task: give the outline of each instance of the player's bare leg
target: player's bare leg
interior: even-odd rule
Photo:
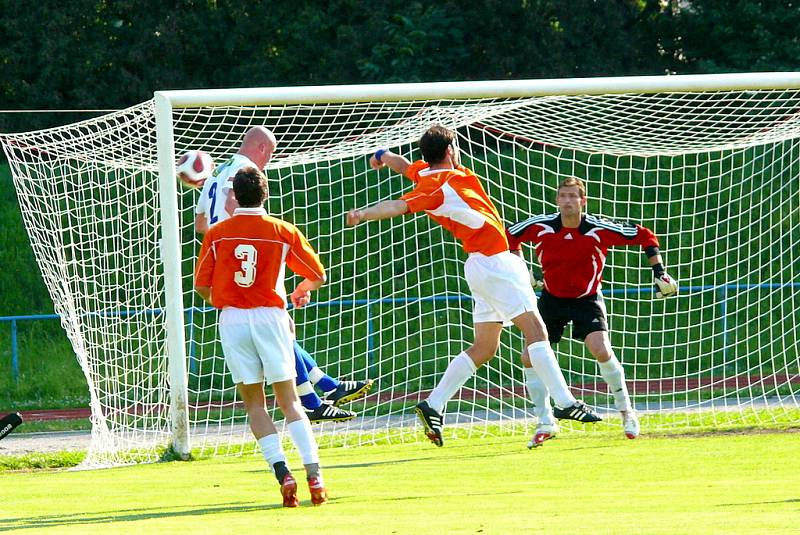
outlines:
[[[538,311],[527,311],[511,320],[522,332],[526,341],[527,350],[522,356],[522,363],[525,368],[532,368],[537,376],[546,387],[556,403],[554,414],[558,419],[571,419],[585,423],[603,420],[595,412],[581,401],[576,400],[567,387],[565,379],[547,339],[547,334],[545,326]]]
[[[639,435],[640,427],[637,415],[632,406],[625,381],[624,369],[616,357],[610,343],[607,331],[595,331],[588,334],[585,339],[585,345],[590,352],[597,360],[601,375],[608,385],[614,397],[615,406],[622,416],[624,433],[627,438],[634,439]]]
[[[443,413],[446,404],[473,374],[479,367],[492,358],[498,349],[502,324],[498,322],[483,322],[474,324],[475,339],[471,347],[454,358],[449,365],[439,382],[426,400],[416,406],[415,411],[423,426],[426,436],[436,445],[441,447],[443,443],[442,432],[444,422]]]
[[[311,429],[311,425],[299,400],[293,380],[276,382],[272,385],[276,400],[287,421],[287,429],[292,440],[300,454],[306,470],[306,474],[313,505],[320,505],[327,502],[327,491],[323,482],[319,464],[318,445]]]
[[[286,464],[286,459],[282,449],[280,438],[274,423],[266,410],[266,401],[263,383],[251,384],[238,383],[237,387],[244,404],[248,417],[251,429],[262,451],[263,456],[272,469],[278,482],[281,486],[281,494],[284,507],[297,507],[299,503],[296,496],[297,490],[296,482]]]

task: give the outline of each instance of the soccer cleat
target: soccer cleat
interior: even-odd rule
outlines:
[[[572,406],[564,408],[554,407],[553,412],[556,418],[561,419],[569,419],[587,423],[602,421],[602,418],[583,402],[579,400],[575,402]]]
[[[313,410],[305,409],[307,417],[312,424],[326,422],[341,422],[351,420],[358,415],[354,412],[339,408],[327,401],[323,401],[322,405]]]
[[[640,426],[638,418],[634,411],[622,411],[623,421],[623,427],[625,436],[629,439],[634,439],[638,437],[640,432]]]
[[[283,500],[283,507],[298,507],[299,503],[297,496],[297,482],[291,474],[287,474],[284,478],[283,482],[281,485],[281,493]]]
[[[535,433],[527,445],[528,449],[536,448],[542,446],[545,441],[556,437],[558,430],[557,424],[539,424],[536,428]]]
[[[441,447],[443,444],[442,434],[443,420],[443,416],[435,410],[431,408],[427,401],[422,401],[416,406],[415,411],[418,417],[423,425],[426,435],[436,446]]]
[[[307,479],[311,498],[312,505],[322,505],[328,501],[327,492],[321,479],[318,475]]]
[[[373,383],[371,379],[364,381],[341,381],[337,387],[324,395],[323,400],[331,403],[337,407],[356,400],[365,397],[371,388]]]

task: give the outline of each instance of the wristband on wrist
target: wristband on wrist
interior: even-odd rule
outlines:
[[[382,148],[380,149],[379,149],[375,152],[374,156],[376,160],[382,163],[381,159],[384,154],[389,151],[387,150],[389,149]]]
[[[653,271],[655,277],[658,278],[662,277],[665,273],[665,269],[663,265],[661,263],[657,263],[657,264],[652,265],[651,268]]]
[[[660,249],[656,246],[649,246],[645,248],[645,255],[649,258],[650,258],[659,254],[660,254]]]

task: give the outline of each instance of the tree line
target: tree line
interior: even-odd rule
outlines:
[[[798,2],[745,0],[442,0],[433,3],[402,0],[178,0],[170,3],[153,0],[0,0],[0,110],[39,109],[119,109],[150,99],[154,90],[169,89],[571,77],[797,70],[800,55]],[[0,114],[0,132],[28,130],[70,122],[71,117],[53,114]]]

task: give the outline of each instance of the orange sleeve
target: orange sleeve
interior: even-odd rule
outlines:
[[[214,234],[211,229],[205,234],[195,269],[195,287],[212,287],[212,277],[216,262],[215,252],[213,246],[213,236]]]
[[[413,182],[416,183],[420,180],[419,173],[421,171],[431,166],[426,162],[422,160],[417,160],[409,165],[405,171],[404,175]]]
[[[408,213],[412,213],[429,210],[433,210],[441,206],[444,201],[444,196],[439,185],[435,183],[419,184],[416,188],[400,197],[400,200],[405,201],[408,207]]]
[[[291,232],[290,249],[286,259],[287,266],[296,274],[311,280],[321,280],[325,278],[325,270],[316,252],[300,230],[293,226],[288,229]]]

